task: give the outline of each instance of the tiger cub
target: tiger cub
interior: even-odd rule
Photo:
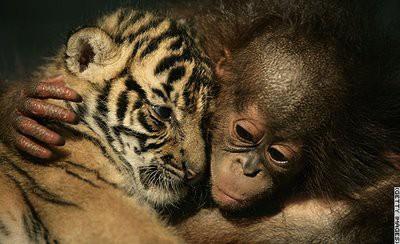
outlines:
[[[189,184],[197,181],[206,169],[206,144],[203,126],[208,113],[213,108],[212,100],[217,88],[213,81],[212,64],[198,47],[187,28],[176,21],[146,12],[123,9],[101,19],[96,25],[79,29],[70,36],[66,44],[52,62],[40,69],[34,76],[36,80],[60,74],[64,76],[67,85],[82,95],[84,101],[79,104],[53,100],[51,102],[74,110],[82,118],[78,126],[52,122],[48,123],[68,140],[59,157],[51,162],[29,159],[14,151],[11,146],[4,142],[0,144],[0,243],[85,243],[100,242],[159,243],[180,242],[162,223],[151,207],[175,204],[187,194]]]

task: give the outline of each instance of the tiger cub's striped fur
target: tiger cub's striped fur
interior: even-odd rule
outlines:
[[[0,144],[0,243],[17,241],[26,242],[92,242],[96,241],[135,242],[176,241],[169,231],[162,226],[147,205],[152,206],[174,204],[186,195],[189,180],[194,181],[201,176],[205,169],[206,157],[206,145],[203,128],[204,120],[211,106],[210,101],[215,91],[211,63],[199,48],[185,27],[172,20],[146,12],[122,9],[101,19],[95,26],[82,28],[70,36],[66,45],[55,59],[36,74],[36,80],[62,73],[67,84],[82,95],[84,102],[80,104],[56,101],[51,102],[74,109],[81,117],[80,125],[53,124],[54,128],[67,138],[67,143],[63,149],[62,156],[52,162],[39,162],[27,159],[15,152],[7,144]]]

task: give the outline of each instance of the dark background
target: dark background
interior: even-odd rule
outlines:
[[[77,27],[95,19],[96,16],[99,16],[122,5],[138,5],[139,7],[152,8],[157,3],[158,7],[163,7],[166,1],[158,0],[142,0],[138,1],[116,0],[66,0],[62,1],[48,0],[19,1],[17,0],[0,0],[0,79],[11,79],[19,76],[44,62],[45,58],[52,56],[60,45],[65,40],[66,34]],[[378,21],[383,26],[389,26],[390,23],[399,22],[400,18],[400,0],[383,0],[382,5],[378,11],[379,15]],[[174,0],[166,0],[170,2]]]
[[[52,0],[35,0],[31,1],[27,0],[0,0],[0,79],[11,78],[17,77],[31,70],[45,61],[46,57],[52,57],[70,32],[78,27],[94,20],[98,17],[121,6],[137,6],[141,8],[153,8],[157,4],[158,8],[167,2],[152,0],[136,0],[131,1],[125,0],[64,0],[60,1]]]

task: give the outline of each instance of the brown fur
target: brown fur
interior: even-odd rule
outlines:
[[[195,4],[189,7],[187,18],[194,17],[207,52],[218,65],[216,70],[222,84],[222,91],[213,122],[213,154],[211,160],[211,184],[213,197],[217,196],[214,186],[222,187],[240,200],[247,209],[228,209],[227,204],[220,206],[231,214],[215,209],[204,209],[177,226],[180,233],[193,243],[205,241],[222,243],[385,243],[393,240],[393,187],[400,183],[397,159],[399,145],[399,87],[394,66],[398,67],[398,50],[370,37],[379,35],[372,23],[373,15],[369,12],[367,0],[360,4],[356,1],[295,1],[254,0],[238,2],[222,1],[202,4],[203,12]],[[259,144],[230,149],[232,121],[242,119],[255,120],[260,116],[264,116],[263,123],[258,124],[265,136]],[[271,164],[266,157],[268,147],[276,138],[287,145],[294,142],[303,152],[292,164],[299,167],[294,171],[276,170],[276,165]],[[261,173],[251,178],[244,174],[245,162],[251,161],[262,165]],[[322,86],[309,89],[301,86],[315,82]],[[287,110],[299,96],[299,107]],[[258,107],[257,117],[249,108]],[[231,215],[236,210],[243,212]],[[292,198],[303,198],[294,202]],[[290,56],[281,55],[282,51]]]

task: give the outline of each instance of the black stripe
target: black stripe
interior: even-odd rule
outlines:
[[[42,238],[47,239],[46,242],[46,243],[50,243],[50,240],[49,242],[48,237],[42,236],[40,235],[44,235],[43,226],[41,223],[38,223],[38,220],[33,217],[23,214],[22,216],[22,220],[25,231],[28,235],[28,238],[36,243],[40,243],[42,240]]]
[[[161,158],[162,161],[166,164],[171,164],[171,163],[174,158],[175,157],[171,154],[165,154],[167,155],[163,155]]]
[[[147,121],[146,117],[144,113],[140,111],[138,114],[138,120],[140,124],[141,124],[143,128],[147,130],[149,132],[155,132],[155,130]]]
[[[132,176],[133,174],[133,169],[131,165],[122,157],[119,157],[123,164],[122,166],[113,159],[108,152],[106,148],[101,141],[95,138],[90,135],[77,130],[70,126],[65,124],[60,124],[60,126],[66,128],[71,131],[74,135],[84,138],[92,143],[95,147],[100,148],[101,152],[102,150],[102,155],[106,157],[119,172],[126,172],[131,173]],[[119,153],[110,143],[109,145],[116,154],[120,154]]]
[[[69,101],[64,101],[64,103],[67,108],[68,109],[75,112],[76,114],[77,112],[76,111],[71,104],[73,103]]]
[[[139,97],[142,101],[147,100],[147,96],[146,93],[140,85],[131,77],[129,77],[125,82],[125,84],[128,90],[131,91],[135,91],[139,96]]]
[[[129,69],[130,68],[126,67],[116,76],[121,77],[126,77],[128,75]]]
[[[79,122],[87,125],[87,121],[86,123],[85,118],[88,112],[87,110],[87,106],[84,102],[82,103],[76,104],[77,108],[77,110],[73,109],[72,105],[72,102],[66,101],[64,102],[67,108],[75,112],[78,116]],[[58,124],[60,123],[54,122]]]
[[[135,57],[138,51],[138,50],[142,45],[144,41],[145,40],[140,40],[136,42],[133,50],[131,56],[134,57]]]
[[[167,99],[165,95],[162,90],[156,88],[152,88],[152,92],[159,97],[162,98],[164,102],[167,102]]]
[[[126,28],[134,24],[146,15],[144,14],[146,13],[137,11],[133,17],[129,18],[122,26],[122,22],[128,17],[126,15],[130,14],[131,10],[123,10],[118,17],[118,22],[117,26],[119,27],[119,32],[115,38],[115,42],[118,44],[122,44],[126,39],[121,37],[123,33],[126,29]]]
[[[117,163],[116,162],[108,153],[106,148],[101,141],[85,133],[79,131],[70,126],[64,124],[60,124],[66,128],[67,128],[73,133],[88,140],[94,144],[94,146],[101,149],[102,153],[113,165],[119,172],[128,172],[132,177],[133,173],[133,169],[129,162],[128,162],[121,156],[119,156],[119,159],[123,162],[122,166],[121,168],[121,164]],[[109,140],[115,140],[111,137],[110,133],[110,129],[103,120],[96,116],[94,116],[94,118],[100,127],[104,132],[108,138],[106,139]],[[112,145],[110,141],[107,141],[110,143],[108,143],[111,148],[115,154],[120,155],[120,152]],[[120,127],[125,127],[123,126],[117,126],[117,128]],[[114,132],[114,127],[113,130]]]
[[[126,21],[123,25],[123,21],[126,20],[126,15],[130,14],[128,13],[130,12],[126,9],[123,9],[119,14],[116,25],[115,25],[118,30],[118,32],[115,37],[114,40],[117,44],[121,44],[125,41],[124,40],[122,37],[123,33],[126,28],[127,24],[127,22]]]
[[[21,175],[27,179],[34,190],[32,192],[39,197],[48,202],[59,205],[64,206],[68,206],[79,207],[74,203],[70,202],[64,199],[60,196],[54,193],[49,192],[48,190],[44,188],[39,184],[37,182],[28,172],[19,167],[13,162],[7,158],[3,157],[0,156],[0,159],[7,162]]]
[[[140,58],[142,59],[153,52],[157,49],[160,43],[167,39],[177,36],[179,33],[175,30],[170,27],[167,31],[163,33],[159,36],[151,40],[147,46],[141,54]]]
[[[118,45],[124,44],[122,43],[126,40],[123,38],[122,37],[122,29],[120,34],[119,32],[116,36],[115,35],[114,42]]]
[[[86,116],[87,112],[87,105],[84,103],[79,103],[81,104],[77,104],[78,114],[79,117],[82,118]]]
[[[128,91],[123,91],[119,96],[117,104],[117,116],[119,122],[123,121],[123,119],[128,108]]]
[[[122,30],[120,34],[119,32],[114,38],[114,42],[118,45],[122,45],[120,44],[124,43],[124,39],[122,37]]]
[[[126,152],[124,142],[121,137],[120,135],[121,133],[120,131],[115,129],[115,128],[116,127],[112,128],[114,134],[122,148],[122,154],[125,154]],[[115,150],[117,150],[114,147],[112,148]]]
[[[58,125],[59,126],[66,129],[70,131],[74,136],[83,138],[86,140],[87,140],[92,143],[95,147],[100,148],[101,151],[103,156],[105,156],[116,168],[116,169],[120,171],[120,169],[114,159],[108,153],[106,148],[101,141],[95,138],[90,135],[77,130],[71,126],[61,123],[57,123]]]
[[[169,84],[162,84],[162,86],[168,97],[171,98],[171,92],[173,91],[173,87]]]
[[[189,108],[188,109],[187,112],[192,113],[196,112],[195,99],[195,94],[196,94],[200,91],[200,87],[204,84],[208,83],[207,82],[206,78],[200,74],[199,68],[197,65],[192,71],[192,73],[188,81],[185,86],[183,93],[184,100],[185,102],[185,107]]]
[[[98,180],[99,180],[116,189],[120,189],[118,185],[105,179],[105,178],[100,175],[99,171],[89,168],[86,167],[80,164],[75,163],[71,161],[65,161],[62,163],[65,163],[73,167],[75,167],[87,172],[90,173],[94,174]]]
[[[71,176],[79,180],[83,181],[96,188],[99,188],[99,186],[98,186],[91,181],[82,177],[78,174],[66,169],[65,168],[65,172]]]
[[[41,234],[43,238],[44,238],[46,243],[50,243],[49,238],[48,230],[47,229],[44,225],[39,215],[36,211],[29,199],[26,192],[24,190],[20,183],[12,176],[8,174],[5,174],[8,178],[14,182],[16,187],[20,190],[24,203],[28,208],[30,213],[31,217],[25,217],[25,214],[23,218],[23,219],[25,230],[27,233],[30,239],[35,243],[39,243],[41,236],[38,236]]]
[[[130,18],[128,22],[130,24],[134,24],[139,21],[139,20],[145,16],[145,12],[137,11],[136,11],[135,15]]]
[[[97,116],[93,116],[93,118],[96,122],[98,126],[103,132],[104,133],[109,144],[111,145],[111,144],[114,140],[114,139],[111,135],[110,130],[106,122],[99,117]]]
[[[159,149],[160,147],[164,146],[167,142],[167,140],[164,140],[164,141],[157,143],[150,143],[144,146],[144,149],[149,150]]]
[[[133,110],[140,109],[138,108],[142,107],[143,103],[141,100],[137,100],[133,106]]]
[[[168,84],[171,84],[178,80],[179,80],[184,76],[186,71],[185,67],[181,66],[174,68],[170,71],[167,81]]]
[[[200,87],[201,84],[206,84],[205,78],[202,74],[201,76],[201,68],[198,68],[200,67],[196,65],[193,69],[190,77],[189,78],[188,82],[187,82],[186,86],[192,86],[193,91],[198,91]]]
[[[128,15],[130,11],[127,10],[129,9],[122,9],[119,13],[117,21],[117,25],[116,23],[117,26],[121,26],[123,21],[126,19],[126,15]]]
[[[164,122],[160,120],[154,116],[150,113],[149,114],[149,115],[153,120],[156,125],[160,127],[164,127],[165,126]]]
[[[40,233],[40,228],[37,227],[35,221],[31,218],[29,217],[25,214],[22,215],[22,220],[25,231],[28,235],[28,237],[31,241],[32,240],[38,241],[39,238],[36,235],[36,233]]]
[[[150,138],[155,138],[155,136],[149,135],[147,135],[143,133],[135,131],[125,126],[121,125],[115,127],[112,129],[118,130],[118,131],[123,133],[129,136],[131,136],[135,137],[139,139],[139,141],[145,141]]]
[[[122,10],[119,15],[118,18],[116,26],[120,28],[120,30],[124,30],[129,26],[133,25],[135,23],[140,19],[145,16],[144,12],[136,11],[134,11],[130,9],[122,9]],[[128,16],[130,17],[128,20]],[[126,21],[125,22],[125,23],[122,22]],[[133,16],[131,15],[134,14]]]
[[[138,36],[148,31],[153,28],[155,28],[165,19],[160,18],[156,18],[152,20],[147,24],[141,27],[135,32],[131,33],[128,37],[128,40],[131,42]]]
[[[103,89],[102,93],[98,96],[97,103],[97,111],[102,115],[106,117],[106,115],[108,112],[108,106],[107,101],[108,103],[108,98],[111,88],[111,82],[109,79],[106,83],[105,87]]]
[[[183,39],[184,38],[180,37],[170,45],[170,49],[174,51],[175,51],[181,48],[183,44]]]
[[[167,57],[160,61],[155,70],[154,73],[156,75],[161,73],[175,65],[177,62],[188,61],[192,59],[191,52],[187,49],[186,49],[179,55],[172,55]]]
[[[118,136],[119,138],[121,133],[122,133],[128,136],[136,137],[138,139],[139,143],[140,149],[135,149],[135,153],[139,154],[144,151],[142,149],[149,138],[153,138],[154,136],[144,134],[133,130],[122,125],[120,125],[113,128],[113,129]]]
[[[191,113],[193,113],[193,109],[191,105],[193,104],[193,100],[192,91],[189,90],[189,87],[185,87],[184,91],[183,92],[183,96],[185,103],[185,107],[187,108],[186,112]]]

